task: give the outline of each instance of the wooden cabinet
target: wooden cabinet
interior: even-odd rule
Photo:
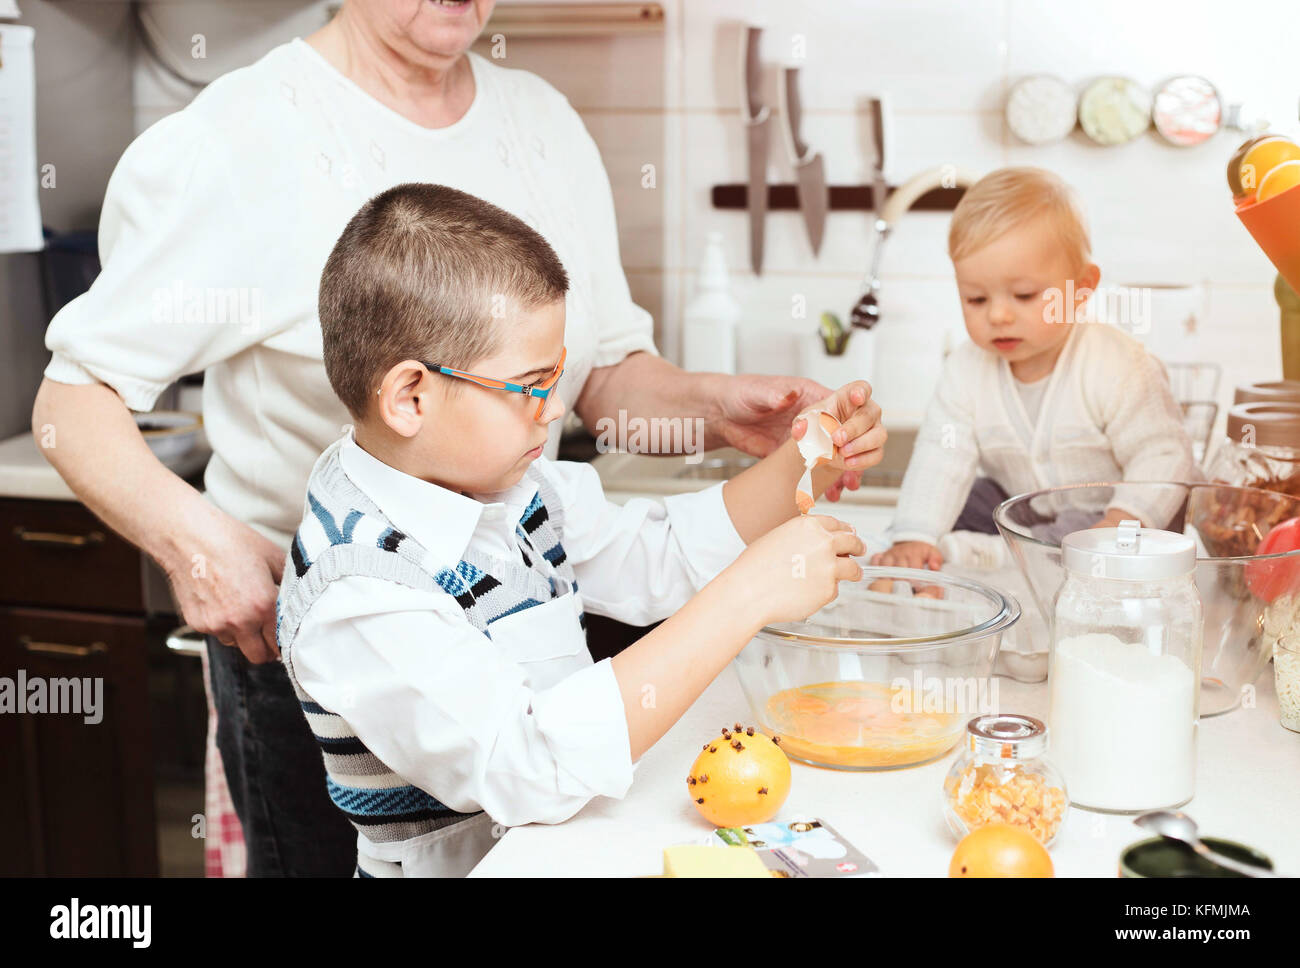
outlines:
[[[140,614],[144,611],[141,553],[79,503],[60,501],[0,499],[0,600],[5,603]]]
[[[40,875],[153,875],[157,868],[148,692],[147,624],[143,618],[6,607],[0,609],[0,674],[16,682],[42,680],[44,712],[24,711],[5,716],[8,739],[15,741],[19,754],[13,780],[26,816],[18,819],[26,833],[26,852],[5,827],[0,829],[0,838],[7,842],[0,855],[17,861],[18,872]]]
[[[146,615],[148,571],[141,554],[76,502],[0,499],[0,676],[13,692],[40,679],[47,711],[5,711],[0,720],[0,875],[156,875],[159,869],[154,797],[156,725],[161,720],[156,696],[159,674],[172,675],[178,662],[196,676],[194,661],[168,655],[162,643],[167,632],[180,622],[171,614]],[[205,716],[200,681],[195,716]],[[169,726],[161,746],[173,745]]]

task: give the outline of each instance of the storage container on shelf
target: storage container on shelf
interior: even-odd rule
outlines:
[[[1238,385],[1234,390],[1233,405],[1255,402],[1280,403],[1300,403],[1300,380],[1260,381]]]
[[[1205,469],[1211,481],[1237,486],[1254,487],[1300,497],[1300,403],[1255,400],[1236,404],[1229,410],[1225,435]],[[1260,531],[1261,538],[1277,521],[1272,521]]]

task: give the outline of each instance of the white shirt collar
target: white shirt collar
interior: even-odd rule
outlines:
[[[467,496],[400,471],[373,456],[356,443],[354,430],[349,430],[341,445],[340,460],[343,471],[380,509],[396,529],[409,536],[438,559],[453,564],[461,559],[476,530],[483,526],[511,534],[539,489],[527,476],[503,491]]]

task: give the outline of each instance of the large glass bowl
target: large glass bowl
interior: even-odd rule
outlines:
[[[1055,596],[1064,580],[1060,544],[1064,535],[1093,525],[1111,505],[1135,512],[1145,526],[1192,535],[1198,542],[1196,582],[1204,613],[1204,635],[1200,716],[1210,716],[1229,711],[1240,702],[1244,688],[1256,680],[1270,658],[1274,640],[1300,624],[1300,550],[1270,555],[1254,554],[1272,526],[1300,514],[1300,500],[1272,491],[1227,485],[1162,482],[1125,482],[1050,488],[1007,499],[995,511],[994,518],[1049,630],[1052,625]]]
[[[1015,600],[977,582],[929,571],[864,566],[860,582],[841,582],[838,598],[804,621],[765,626],[734,660],[743,690],[762,729],[778,738],[787,755],[810,764],[847,770],[882,770],[928,762],[946,754],[956,743],[970,717],[997,706],[992,671],[1002,634],[1018,620],[1021,608]]]

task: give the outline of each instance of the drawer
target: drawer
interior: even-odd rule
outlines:
[[[78,502],[8,499],[0,501],[0,603],[135,613],[143,611],[142,553],[106,526]]]
[[[0,827],[0,873],[28,872],[40,875],[156,875],[157,862],[148,681],[149,628],[142,618],[0,607],[0,674],[15,684],[44,681],[44,710],[15,710],[0,717],[0,736],[7,740],[4,775],[9,803],[0,816],[18,827]]]

